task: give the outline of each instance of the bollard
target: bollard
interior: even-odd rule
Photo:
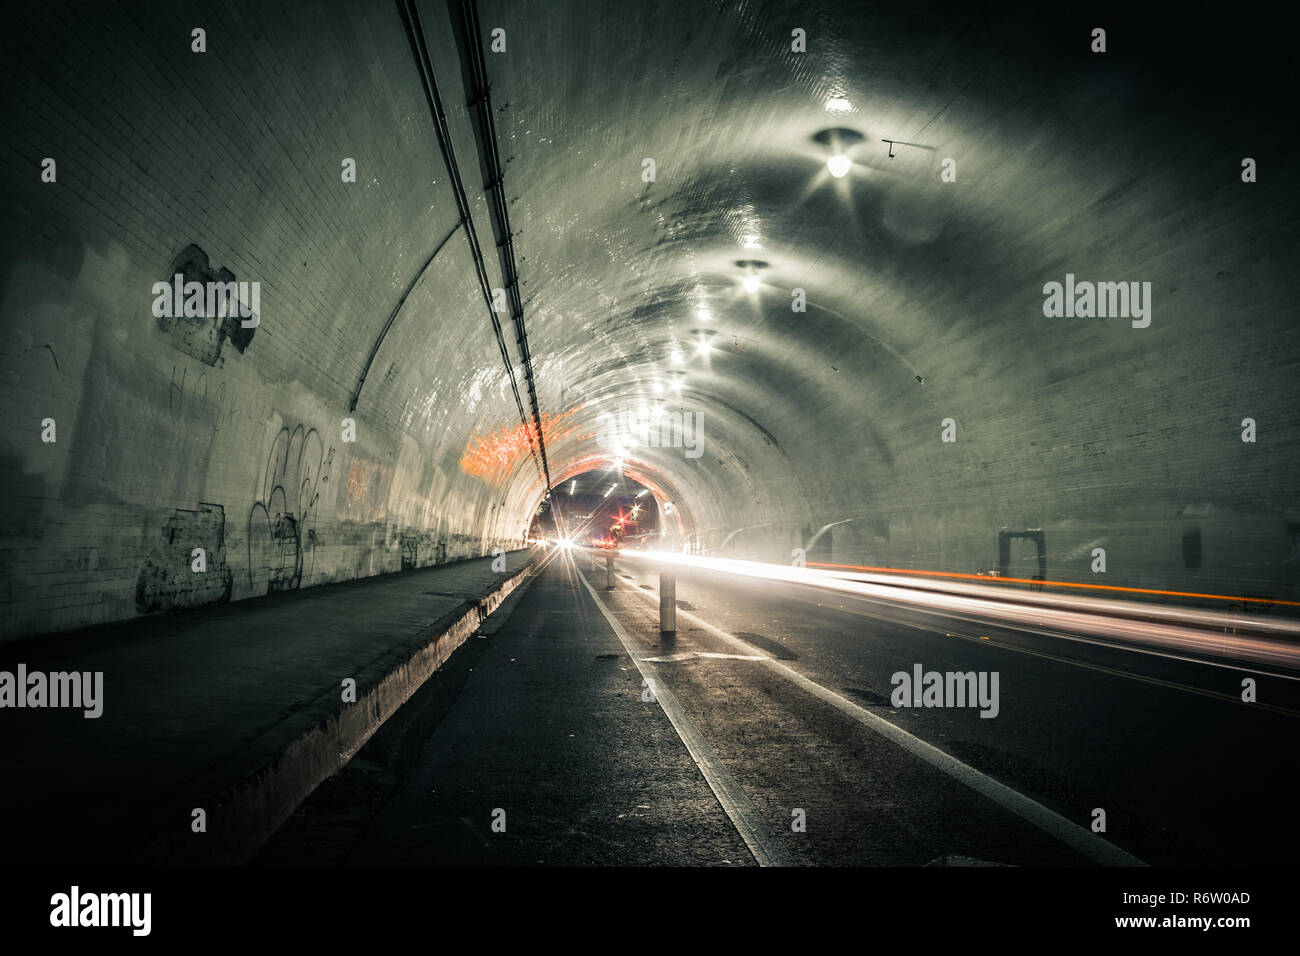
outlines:
[[[675,594],[675,577],[670,573],[661,571],[660,582],[660,629],[662,634],[675,634],[676,605]]]
[[[615,578],[614,557],[612,554],[606,556],[606,567],[607,573],[606,590],[613,590],[615,587]]]

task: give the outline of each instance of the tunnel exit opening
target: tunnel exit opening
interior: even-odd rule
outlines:
[[[646,486],[616,471],[594,470],[567,477],[540,506],[530,526],[529,535],[535,539],[565,539],[575,544],[605,548],[642,546],[658,538],[660,520],[658,502]]]

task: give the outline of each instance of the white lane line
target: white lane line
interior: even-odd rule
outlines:
[[[640,673],[653,689],[653,694],[715,795],[723,810],[760,866],[792,866],[794,861],[774,838],[762,817],[682,709],[652,663],[638,657],[632,639],[607,607],[581,571],[574,567],[594,602],[611,627]]]
[[[1066,818],[933,746],[881,717],[811,680],[774,658],[765,655],[762,662],[769,668],[848,716],[1074,849],[1098,864],[1112,866],[1147,866],[1144,861],[1098,836],[1089,829]],[[677,614],[689,620],[735,646],[752,650],[751,645],[689,612],[678,608]],[[657,603],[659,597],[638,589],[632,592]]]
[[[767,659],[759,655],[731,654],[711,652],[691,651],[655,657],[641,657],[641,661],[660,663],[673,663],[701,658],[708,659],[754,661],[761,661]]]

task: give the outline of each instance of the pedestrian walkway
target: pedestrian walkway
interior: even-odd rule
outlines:
[[[533,552],[508,553],[503,573],[484,558],[67,633],[32,637],[0,644],[0,672],[102,672],[102,715],[87,719],[82,709],[0,708],[0,769],[5,781],[0,807],[6,833],[0,844],[0,864],[243,862],[320,782],[334,772],[528,574]]]

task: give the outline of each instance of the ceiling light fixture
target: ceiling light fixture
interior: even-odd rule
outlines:
[[[858,131],[846,128],[828,128],[818,132],[811,138],[826,150],[827,159],[826,166],[833,178],[841,179],[848,175],[854,164],[849,155],[851,148],[863,141],[864,137]]]
[[[768,262],[755,259],[736,260],[735,266],[742,271],[743,276],[741,283],[744,290],[751,295],[756,294],[761,289],[761,281],[759,277],[762,270],[768,267]]]

